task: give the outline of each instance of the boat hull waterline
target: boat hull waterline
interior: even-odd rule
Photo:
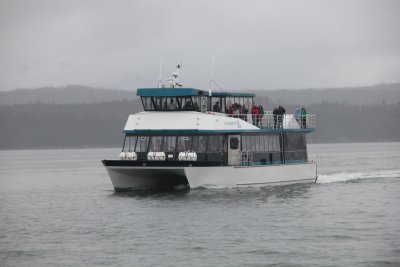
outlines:
[[[215,186],[225,188],[238,187],[280,185],[303,183],[315,183],[317,179],[317,166],[315,162],[310,163],[260,166],[227,166],[205,167],[157,167],[135,166],[105,166],[114,187],[115,191],[138,190],[153,190],[183,186],[194,188]]]

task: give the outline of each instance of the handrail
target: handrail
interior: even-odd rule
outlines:
[[[245,150],[247,151],[241,151],[240,167],[241,166],[252,166],[253,164],[253,152],[249,150]]]
[[[263,129],[314,129],[316,121],[316,115],[312,114],[302,115],[291,114],[279,115],[275,115],[270,111],[268,111],[263,114],[228,114],[225,116],[241,119],[252,124],[253,125]]]

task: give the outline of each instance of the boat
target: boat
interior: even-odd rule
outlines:
[[[232,92],[204,90],[182,86],[178,81],[180,65],[166,84],[153,88],[138,88],[136,94],[140,97],[144,111],[134,114],[130,114],[123,130],[124,134],[123,146],[118,158],[102,160],[116,192],[130,190],[152,190],[178,188],[219,187],[239,187],[280,185],[300,183],[315,183],[318,179],[316,162],[308,160],[306,136],[315,130],[316,115],[309,114],[300,116],[296,114],[277,114],[271,111],[264,111],[252,114],[251,109],[254,105],[254,94],[246,92]]]

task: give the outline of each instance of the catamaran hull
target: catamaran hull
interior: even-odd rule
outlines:
[[[127,166],[106,166],[107,171],[111,179],[113,185],[116,191],[133,190],[146,190],[170,188],[183,185],[192,188],[212,186],[223,187],[237,187],[258,186],[277,185],[301,183],[309,183],[316,182],[317,178],[317,168],[316,163],[305,163],[303,164],[291,164],[279,165],[257,166],[239,166],[197,167],[157,167]]]

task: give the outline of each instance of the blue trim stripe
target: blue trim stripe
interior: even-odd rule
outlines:
[[[190,96],[209,96],[208,90],[201,90],[193,88],[138,88],[136,92],[136,96],[153,97],[169,97]],[[215,97],[254,97],[255,94],[250,93],[217,92],[212,92],[212,96]]]
[[[139,88],[136,93],[138,96],[155,97],[165,97],[186,96],[199,96],[204,95],[208,96],[208,91],[202,91],[198,89],[190,88]]]
[[[311,161],[305,160],[285,160],[285,164],[284,162],[283,164],[281,160],[276,160],[278,161],[272,161],[272,164],[270,161],[264,162],[253,162],[250,166],[258,166],[263,165],[261,166],[270,165],[276,165],[293,164],[304,163],[308,163]],[[240,165],[243,166],[247,166],[249,165]]]
[[[237,129],[215,130],[209,130],[189,129],[143,129],[139,130],[126,130],[122,131],[125,133],[132,134],[147,134],[162,133],[174,134],[197,133],[206,133],[210,134],[217,133],[258,133],[281,132],[304,132],[308,133],[314,131],[314,129]]]
[[[244,93],[222,92],[212,92],[212,96],[215,97],[246,97],[254,97],[255,95],[256,94],[250,93]]]

